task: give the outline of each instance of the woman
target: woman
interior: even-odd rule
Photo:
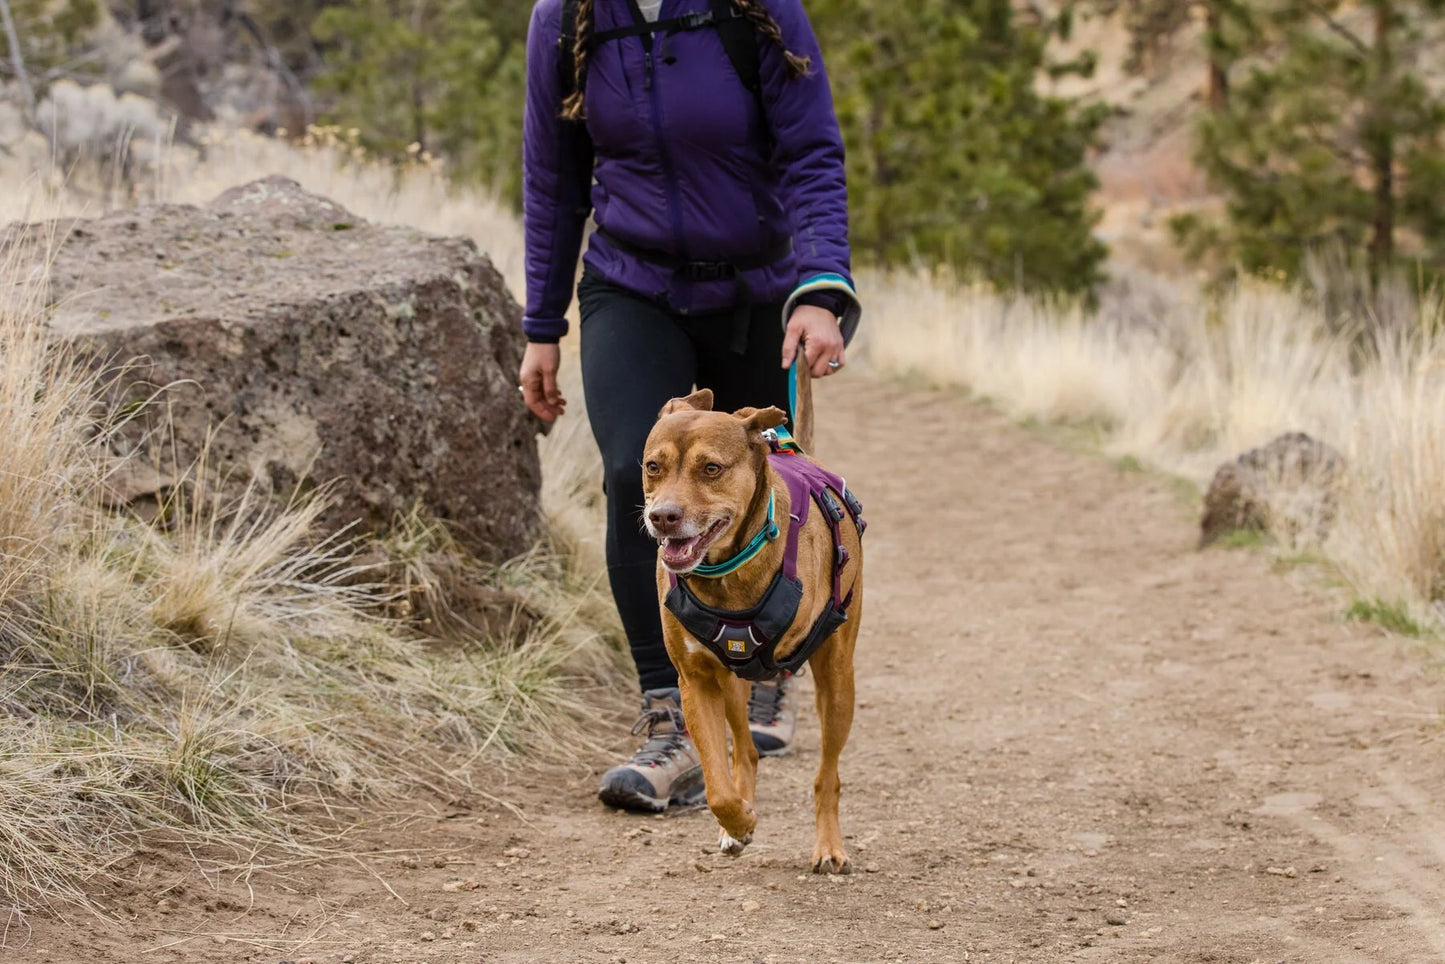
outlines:
[[[583,389],[591,426],[603,458],[608,508],[607,557],[610,582],[643,689],[643,712],[633,732],[648,739],[628,761],[604,774],[598,796],[609,805],[648,811],[701,798],[701,769],[680,715],[676,673],[664,649],[655,581],[656,545],[639,527],[643,443],[664,402],[701,386],[713,389],[718,409],[775,405],[788,411],[788,368],[796,357],[820,378],[845,364],[845,337],[860,316],[850,277],[842,143],[817,42],[799,0],[539,0],[529,27],[524,137],[524,215],[527,287],[521,388],[530,410],[549,422],[566,411],[556,378],[579,252],[589,211],[596,220],[579,286]],[[755,684],[749,710],[756,744],[765,756],[785,753],[792,739],[793,717],[787,690],[778,684]]]

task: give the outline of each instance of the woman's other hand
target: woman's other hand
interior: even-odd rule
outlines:
[[[545,422],[551,423],[565,412],[566,401],[558,389],[557,376],[560,365],[560,348],[558,344],[529,342],[526,347],[520,371],[520,384],[524,401],[528,408]]]
[[[844,338],[836,317],[832,312],[819,306],[803,304],[794,310],[788,322],[782,352],[782,367],[786,369],[792,365],[801,345],[804,364],[814,377],[824,377],[834,373],[846,363]]]

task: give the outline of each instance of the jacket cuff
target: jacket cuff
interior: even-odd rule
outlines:
[[[813,275],[795,288],[785,303],[782,315],[785,326],[797,304],[804,303],[801,299],[807,296],[824,293],[842,299],[841,310],[836,311],[846,344],[850,342],[855,334],[862,315],[862,307],[851,281],[842,275],[833,273]]]
[[[524,317],[523,322],[523,331],[528,341],[538,343],[558,343],[562,337],[568,333],[570,323],[564,318],[546,318]]]
[[[822,308],[841,318],[845,314],[849,300],[846,296],[838,292],[829,290],[818,290],[800,294],[795,300],[794,309],[801,305],[808,305]]]

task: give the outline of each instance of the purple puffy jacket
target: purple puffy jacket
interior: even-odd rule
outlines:
[[[643,36],[604,41],[591,49],[585,83],[585,131],[560,119],[562,92],[558,69],[562,0],[538,0],[529,26],[524,131],[524,221],[527,289],[524,330],[531,341],[554,341],[567,332],[566,312],[573,297],[575,268],[589,210],[603,231],[621,240],[629,250],[620,250],[600,234],[592,235],[584,262],[602,278],[688,314],[734,308],[739,290],[734,280],[689,281],[681,272],[635,254],[636,248],[686,261],[745,261],[792,238],[792,256],[743,273],[756,301],[791,302],[802,293],[841,292],[845,331],[850,334],[859,314],[850,274],[843,147],[822,56],[800,0],[760,0],[778,23],[789,50],[813,62],[807,77],[791,78],[781,50],[759,34],[761,97],[744,88],[714,28],[655,35],[652,76],[649,84]],[[594,31],[604,31],[634,23],[628,0],[594,0]],[[709,0],[663,0],[660,21],[709,9]]]

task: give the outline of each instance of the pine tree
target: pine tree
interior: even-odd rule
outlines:
[[[484,180],[506,196],[516,198],[520,190],[520,104],[523,87],[524,30],[497,29],[497,6],[484,0],[353,0],[345,6],[327,7],[312,26],[325,51],[325,66],[315,86],[327,99],[326,120],[359,131],[362,145],[383,156],[398,158],[417,148],[444,157],[455,177]]]
[[[1439,26],[1445,0],[1362,0],[1351,12],[1341,0],[1280,0],[1271,17],[1282,48],[1274,63],[1255,67],[1233,93],[1227,110],[1204,118],[1199,127],[1198,162],[1228,199],[1225,224],[1209,224],[1196,217],[1180,219],[1176,227],[1196,251],[1219,250],[1248,270],[1298,272],[1308,251],[1326,246],[1366,252],[1376,272],[1403,258],[1435,270],[1445,268],[1445,99],[1430,89],[1419,72],[1429,52],[1426,27]]]
[[[1095,7],[1105,14],[1111,14],[1123,8],[1125,26],[1130,36],[1129,54],[1124,67],[1133,72],[1141,73],[1157,65],[1179,33],[1200,15],[1204,23],[1203,45],[1207,56],[1207,80],[1208,100],[1212,109],[1221,110],[1228,100],[1230,68],[1250,47],[1257,34],[1248,4],[1243,0],[1114,0],[1095,0]]]
[[[1044,50],[1050,28],[1017,23],[1009,0],[927,0],[887,5],[865,0],[816,0],[808,10],[822,38],[848,152],[852,233],[858,254],[884,263],[945,262],[1004,286],[1067,291],[1085,291],[1097,280],[1106,249],[1091,233],[1098,216],[1087,205],[1096,182],[1084,159],[1103,116],[1103,107],[1081,108],[1066,99],[1039,95],[1035,81],[1047,64]]]

